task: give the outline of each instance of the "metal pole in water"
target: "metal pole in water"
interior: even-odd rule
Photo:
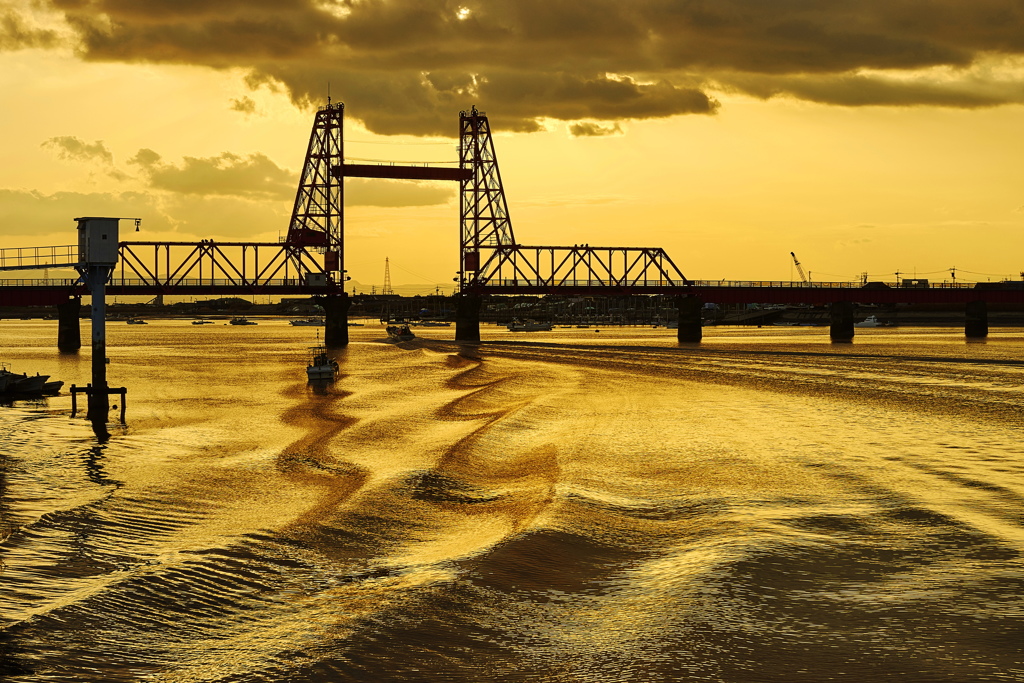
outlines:
[[[106,421],[110,409],[107,388],[106,368],[107,364],[105,326],[105,285],[111,268],[107,266],[89,266],[87,278],[92,300],[91,332],[92,342],[92,358],[91,362],[92,378],[92,390],[88,396],[88,405],[87,418],[93,421]]]

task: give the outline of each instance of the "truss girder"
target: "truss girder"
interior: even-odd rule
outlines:
[[[467,289],[482,291],[496,287],[569,288],[578,287],[597,288],[604,287],[618,289],[640,287],[656,287],[675,288],[688,286],[689,282],[663,249],[640,247],[597,247],[583,246],[561,247],[512,245],[497,247],[490,251],[473,280],[467,283]]]
[[[111,286],[123,285],[130,281],[133,287],[150,287],[162,293],[173,294],[176,289],[185,287],[194,288],[204,282],[217,283],[218,286],[257,291],[278,286],[283,282],[305,283],[316,282],[330,287],[327,273],[314,255],[304,246],[285,243],[220,243],[209,239],[194,243],[184,242],[122,242],[119,246],[119,263],[110,281]],[[150,256],[142,253],[146,247],[154,248]]]

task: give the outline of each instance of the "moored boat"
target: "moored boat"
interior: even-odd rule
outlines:
[[[49,375],[40,375],[30,376],[26,374],[13,373],[6,369],[2,369],[0,373],[4,385],[2,391],[7,394],[32,394],[41,393],[44,389],[46,382],[49,378]]]
[[[554,326],[550,323],[545,323],[533,321],[522,321],[514,320],[506,326],[509,331],[551,331]]]
[[[126,322],[130,325],[144,325],[149,323],[143,319],[137,318],[128,318]]]
[[[310,326],[325,327],[325,320],[321,318],[312,317],[301,320],[291,320],[289,325],[296,326]]]
[[[213,324],[213,321],[209,320],[201,319],[196,319],[198,320],[194,320],[190,323],[193,325],[196,325]]]
[[[229,324],[234,325],[255,325],[258,323],[251,321],[244,317],[233,317],[229,322]]]

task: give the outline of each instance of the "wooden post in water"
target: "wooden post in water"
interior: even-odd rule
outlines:
[[[330,348],[337,348],[345,346],[349,343],[348,312],[351,305],[351,301],[346,293],[317,297],[325,312],[325,345]]]
[[[80,318],[81,301],[80,297],[71,297],[68,301],[57,305],[58,323],[58,329],[57,344],[60,352],[77,352],[81,347]]]
[[[988,321],[987,302],[982,300],[967,302],[965,310],[965,336],[968,338],[985,338],[988,334]]]
[[[456,295],[456,310],[455,314],[456,324],[455,340],[466,342],[480,342],[480,312],[483,300],[481,296],[476,294],[461,293]]]
[[[681,343],[699,343],[702,339],[702,314],[703,302],[699,297],[689,296],[687,297],[677,297],[676,301],[678,314],[677,341]]]
[[[855,335],[854,306],[852,302],[846,301],[838,301],[832,303],[830,307],[830,337],[832,342],[837,343],[848,343],[853,341]]]

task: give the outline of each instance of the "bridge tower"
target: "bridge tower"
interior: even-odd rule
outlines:
[[[468,112],[460,112],[460,168],[471,172],[471,176],[461,182],[460,193],[460,289],[464,291],[472,288],[476,282],[481,263],[481,249],[516,245],[488,119],[474,107]]]
[[[318,109],[312,128],[294,205],[286,241],[289,246],[313,248],[324,255],[324,272],[331,283],[339,284],[340,293],[324,296],[321,301],[325,310],[325,341],[328,346],[337,347],[348,343],[347,312],[351,304],[345,291],[343,206],[344,202],[344,179],[331,172],[343,164],[343,103],[331,103],[328,98],[328,104]]]

